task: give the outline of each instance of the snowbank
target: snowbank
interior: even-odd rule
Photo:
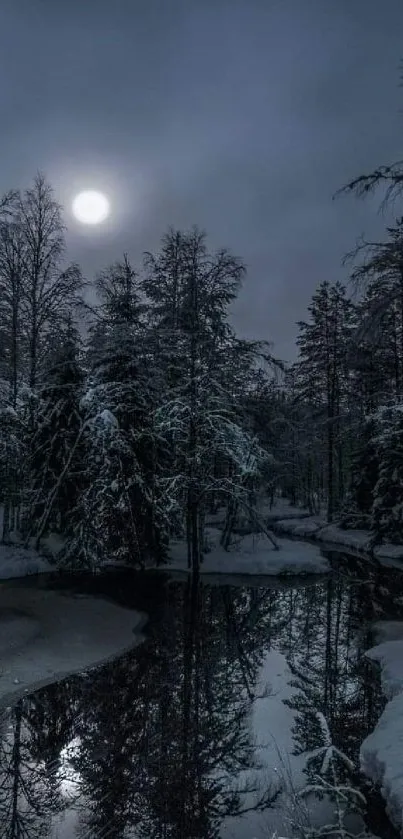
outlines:
[[[311,538],[325,525],[322,519],[318,517],[308,517],[301,519],[299,517],[295,518],[290,515],[284,519],[280,519],[273,522],[275,531],[279,533],[285,533],[294,537]]]
[[[294,537],[307,538],[331,546],[344,548],[365,555],[370,555],[370,532],[361,530],[344,530],[334,524],[328,525],[322,517],[312,516],[304,519],[296,518],[286,518],[275,521],[274,526],[275,532],[290,535]],[[400,567],[403,560],[403,546],[386,543],[375,548],[372,555],[384,564]]]
[[[72,674],[100,664],[126,651],[142,640],[140,630],[145,618],[140,613],[121,607],[98,598],[70,595],[59,592],[3,585],[0,589],[0,706],[14,703],[20,696]]]
[[[382,622],[376,625],[378,638],[384,642],[366,652],[366,656],[380,665],[383,690],[389,700],[372,734],[368,736],[362,745],[360,754],[362,771],[376,783],[381,784],[381,792],[387,803],[387,813],[394,825],[403,833],[403,622]]]
[[[311,515],[308,509],[291,505],[287,499],[278,498],[271,507],[267,499],[263,498],[258,504],[259,515],[265,518],[266,522],[274,522],[280,519],[297,519],[295,518],[302,519],[309,517]]]
[[[28,576],[41,573],[46,573],[55,570],[48,561],[31,548],[26,549],[21,546],[0,544],[0,579],[8,579]]]
[[[330,568],[328,561],[320,555],[320,550],[316,546],[283,539],[278,540],[279,550],[275,550],[267,537],[263,535],[249,535],[239,539],[237,545],[228,552],[219,546],[220,531],[207,527],[207,540],[211,551],[206,554],[200,569],[202,574],[251,575],[270,576],[300,574],[317,574],[329,572]],[[187,551],[186,544],[182,541],[172,543],[170,550],[170,559],[166,570],[187,571]]]

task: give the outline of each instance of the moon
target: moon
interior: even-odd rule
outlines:
[[[109,202],[106,196],[100,192],[91,190],[80,192],[74,199],[72,205],[72,210],[75,217],[79,222],[89,225],[94,225],[101,224],[109,216],[110,210]]]

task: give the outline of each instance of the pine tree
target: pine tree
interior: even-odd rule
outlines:
[[[78,508],[72,519],[67,546],[63,555],[63,562],[73,562],[75,554],[79,554],[81,562],[88,567],[97,567],[106,557],[114,561],[127,561],[143,565],[149,556],[158,561],[165,555],[164,514],[158,474],[161,446],[155,433],[153,419],[156,402],[155,384],[147,355],[135,272],[126,256],[122,262],[116,263],[97,277],[96,286],[100,302],[95,325],[91,331],[88,353],[89,373],[87,391],[82,403],[84,414],[84,438],[87,450],[87,464],[85,486]]]
[[[70,510],[75,507],[80,491],[81,462],[82,448],[80,441],[82,430],[82,418],[80,410],[80,401],[82,394],[83,374],[78,361],[79,338],[73,324],[69,324],[50,344],[42,372],[42,384],[39,391],[39,406],[36,418],[36,427],[30,447],[29,470],[29,533],[35,533],[38,542],[42,535],[51,529],[63,534]]]
[[[152,420],[152,404],[147,388],[147,380],[134,339],[117,328],[110,335],[105,347],[105,351],[93,370],[90,414],[99,418],[94,420],[95,444],[94,458],[100,460],[96,482],[99,486],[98,500],[99,504],[98,517],[102,520],[106,538],[106,546],[117,559],[129,555],[133,562],[144,562],[144,552],[152,554],[159,549],[159,528],[156,524],[154,507],[159,501],[156,493],[154,464],[156,453],[156,444]]]
[[[224,250],[212,255],[207,248],[205,234],[195,228],[189,233],[171,230],[163,239],[161,251],[157,257],[148,254],[146,260],[147,276],[144,287],[151,302],[150,325],[155,337],[156,355],[163,371],[163,401],[156,413],[158,431],[172,451],[166,476],[167,495],[171,500],[171,511],[178,519],[183,515],[188,547],[188,565],[197,570],[202,557],[204,514],[210,495],[220,490],[224,497],[241,494],[256,469],[258,446],[241,429],[236,420],[233,395],[236,377],[226,375],[230,367],[227,359],[241,356],[227,321],[227,308],[237,295],[244,269],[240,261]]]
[[[356,341],[358,351],[364,362],[361,372],[365,382],[368,396],[377,398],[377,403],[374,407],[401,396],[403,391],[403,219],[398,219],[394,227],[387,228],[388,237],[386,241],[373,243],[363,242],[356,250],[353,255],[355,259],[360,258],[360,263],[353,272],[352,281],[357,289],[366,291],[359,309],[360,323]]]

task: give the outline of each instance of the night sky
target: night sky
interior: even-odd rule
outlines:
[[[0,138],[0,190],[29,185],[37,169],[43,170],[55,187],[56,196],[65,206],[70,258],[79,260],[89,280],[95,272],[127,251],[135,264],[140,264],[142,251],[154,248],[169,225],[206,228],[212,247],[225,245],[245,260],[249,273],[234,312],[234,322],[241,335],[274,340],[276,354],[292,359],[296,319],[303,318],[311,295],[319,281],[347,278],[340,260],[362,232],[380,236],[386,220],[375,213],[378,201],[359,202],[350,197],[332,201],[333,191],[358,174],[402,157],[403,89],[399,88],[399,62],[403,55],[403,0],[63,0],[2,0],[0,14],[1,127]],[[72,195],[84,188],[104,189],[114,206],[110,222],[96,229],[80,226],[70,215]]]

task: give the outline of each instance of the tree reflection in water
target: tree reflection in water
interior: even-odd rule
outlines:
[[[283,653],[292,667],[295,690],[295,748],[305,750],[318,745],[312,704],[327,716],[335,745],[356,760],[359,745],[376,721],[383,705],[375,674],[363,662],[361,653],[373,643],[368,622],[389,612],[393,604],[383,582],[372,575],[362,584],[340,577],[297,588],[207,586],[194,577],[184,584],[172,583],[166,589],[166,595],[149,624],[146,641],[123,657],[92,672],[52,685],[21,701],[1,719],[0,786],[0,832],[4,839],[36,839],[53,837],[56,815],[73,806],[77,812],[74,835],[79,839],[98,838],[212,839],[218,836],[226,816],[239,816],[253,808],[268,809],[276,799],[276,780],[268,790],[266,773],[259,773],[254,748],[251,714],[264,658],[273,647]],[[66,794],[67,755],[70,747],[69,764],[79,786],[75,803]],[[397,600],[402,588],[394,581],[391,587]]]

